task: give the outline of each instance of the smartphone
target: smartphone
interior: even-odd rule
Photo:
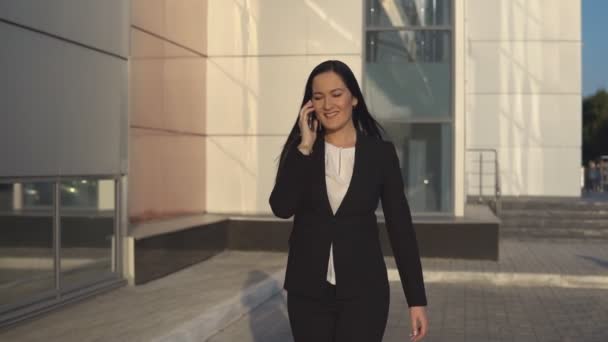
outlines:
[[[316,114],[316,112],[312,111],[312,112],[308,114],[308,118],[307,121],[308,127],[312,130],[314,127],[314,120],[316,120],[318,121]],[[317,127],[317,131],[319,128],[321,127]],[[320,125],[320,123],[317,124]]]

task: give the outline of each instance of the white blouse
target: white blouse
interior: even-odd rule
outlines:
[[[355,152],[355,147],[339,147],[325,141],[325,173],[327,189],[327,193],[333,213],[335,214],[339,207],[348,189],[353,172]],[[333,262],[333,243],[330,247],[330,253],[328,265],[327,281],[335,285],[336,283]]]

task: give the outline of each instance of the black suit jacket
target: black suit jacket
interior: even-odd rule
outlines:
[[[284,160],[279,166],[277,179],[269,199],[273,213],[280,218],[294,217],[293,229],[289,238],[289,251],[285,278],[283,288],[294,293],[315,297],[321,297],[328,267],[330,245],[333,241],[334,265],[338,298],[352,298],[372,291],[389,296],[387,271],[380,245],[378,227],[375,212],[381,199],[389,238],[402,282],[402,286],[409,306],[423,306],[427,304],[422,272],[417,243],[409,206],[404,193],[404,185],[394,144],[368,136],[357,130],[354,166],[351,182],[341,204],[334,215],[328,199],[325,178],[325,147],[323,134],[319,133],[314,145],[312,153],[308,156],[301,153],[295,144],[289,148]]]

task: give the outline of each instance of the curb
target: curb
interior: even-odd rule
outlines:
[[[540,287],[545,286],[549,286],[565,288],[608,289],[608,276],[537,273],[490,272],[458,271],[423,271],[423,274],[425,283],[458,283],[473,282],[487,285],[504,286]],[[388,271],[389,281],[398,282],[400,279],[397,269],[391,268]]]

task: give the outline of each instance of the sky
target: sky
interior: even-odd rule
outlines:
[[[608,22],[607,18],[608,12],[608,0],[582,0],[582,34],[583,46],[582,51],[583,87],[582,91],[584,96],[591,95],[599,88],[606,88],[608,91],[608,39],[606,34],[608,33]]]

